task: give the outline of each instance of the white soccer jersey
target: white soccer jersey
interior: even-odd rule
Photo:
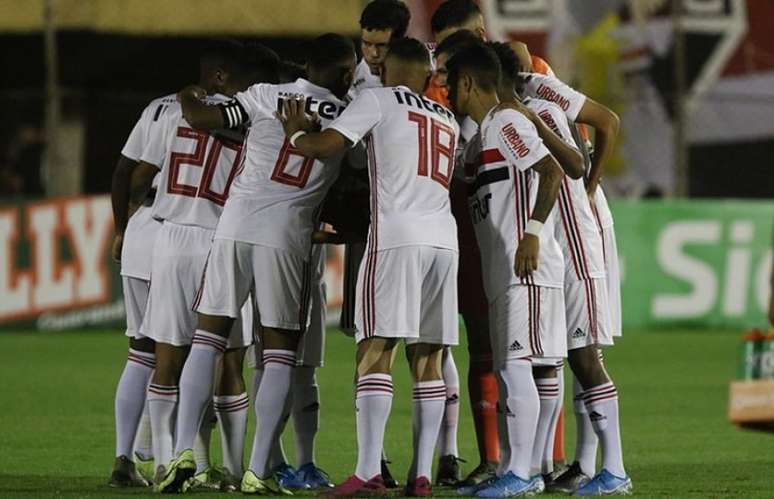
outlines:
[[[454,166],[454,157],[459,129],[451,111],[403,86],[364,90],[329,127],[343,134],[353,145],[365,138],[369,155],[369,175],[371,186],[371,223],[369,232],[369,250],[375,251],[403,246],[426,245],[457,250],[457,234],[455,221],[451,214],[448,189]]]
[[[348,94],[348,97],[350,101],[354,100],[363,90],[370,88],[378,88],[383,86],[379,75],[374,75],[363,57],[356,67],[352,85]]]
[[[342,155],[322,160],[307,158],[290,145],[280,122],[273,115],[281,109],[282,99],[302,95],[306,97],[306,112],[318,114],[324,127],[341,113],[345,104],[328,90],[300,78],[294,82],[280,85],[258,84],[236,95],[235,100],[224,108],[229,126],[234,127],[244,123],[250,124],[245,146],[244,165],[231,187],[230,194],[216,231],[216,238],[228,239],[276,248],[307,258],[319,209],[328,190],[337,177]]]
[[[152,214],[155,219],[208,229],[215,229],[228,196],[231,184],[237,173],[242,161],[242,148],[241,137],[205,132],[193,129],[183,117],[181,106],[177,102],[169,105],[162,124],[143,153],[142,160],[160,168],[160,179]],[[205,99],[208,104],[213,105],[229,101],[228,97],[216,95]]]
[[[539,235],[540,243],[538,269],[526,278],[516,277],[514,269],[515,254],[537,198],[539,176],[531,167],[549,154],[532,123],[520,113],[507,109],[495,113],[490,111],[481,124],[480,145],[477,161],[465,169],[475,178],[470,187],[469,207],[482,257],[482,264],[485,292],[490,303],[497,299],[508,287],[519,284],[552,287],[563,287],[564,260],[559,246],[555,238],[555,209],[549,215]],[[471,140],[467,157],[473,155],[478,141]]]
[[[601,236],[585,187],[583,179],[572,179],[565,174],[557,203],[559,214],[556,225],[556,236],[565,258],[565,280],[581,280],[605,277],[604,256]],[[565,114],[556,104],[541,99],[525,99],[524,104],[532,110],[560,137],[569,144],[576,148]]]
[[[140,118],[135,125],[128,138],[121,152],[122,155],[134,161],[140,161],[142,154],[154,135],[156,126],[165,114],[170,105],[177,105],[176,94],[171,94],[166,96],[155,99],[149,103],[143,111]]]
[[[587,97],[573,88],[567,85],[554,76],[544,75],[536,73],[523,74],[525,80],[524,97],[546,100],[556,104],[563,110],[570,121],[576,122],[579,113],[586,101]],[[600,227],[606,228],[613,225],[613,217],[603,191],[600,187],[595,194],[595,208]]]

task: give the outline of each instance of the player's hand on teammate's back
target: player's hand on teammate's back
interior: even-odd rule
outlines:
[[[181,90],[177,95],[178,102],[187,98],[195,100],[199,100],[205,97],[207,94],[206,90],[201,87],[197,85],[189,85]]]
[[[123,234],[117,234],[114,238],[111,253],[113,261],[117,263],[121,263],[121,259],[123,240]]]
[[[275,117],[281,122],[285,132],[288,137],[299,131],[313,132],[320,130],[320,122],[319,117],[315,113],[311,118],[306,115],[306,99],[302,96],[294,98],[283,99],[283,114],[275,113]]]
[[[527,277],[538,268],[539,244],[539,238],[531,234],[525,234],[519,242],[515,256],[514,267],[515,274],[519,277]]]

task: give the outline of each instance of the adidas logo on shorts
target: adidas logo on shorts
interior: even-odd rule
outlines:
[[[573,332],[572,337],[572,338],[576,339],[578,338],[582,338],[586,336],[586,333],[582,330],[579,328],[578,328]]]
[[[522,350],[523,348],[521,344],[517,341],[515,341],[509,346],[508,351],[514,352],[512,351],[515,351]]]

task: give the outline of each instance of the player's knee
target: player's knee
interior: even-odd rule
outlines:
[[[222,372],[218,386],[216,391],[218,395],[237,395],[245,392],[245,386],[243,374],[243,362],[246,349],[244,348],[233,349],[227,350],[223,357]]]
[[[137,338],[131,337],[129,340],[129,348],[138,351],[148,353],[155,353],[155,344],[154,340],[145,337]]]
[[[583,388],[586,389],[606,383],[610,381],[609,377],[600,359],[596,346],[592,345],[583,348],[570,350],[568,354],[568,361],[573,372]]]
[[[442,372],[442,363],[444,350],[443,345],[416,344],[407,347],[407,353],[414,382],[435,381],[443,379]]]
[[[167,344],[157,343],[155,348],[156,358],[156,366],[153,376],[153,382],[162,385],[173,386],[178,384],[183,367],[187,354],[187,348],[175,346]]]
[[[234,319],[226,316],[216,316],[198,313],[197,315],[198,321],[198,329],[226,338],[229,336]]]
[[[396,343],[394,339],[382,338],[369,338],[360,342],[358,346],[358,357],[359,359],[357,372],[358,376],[363,376],[371,374],[389,374],[391,373],[394,356],[394,350]]]
[[[261,340],[265,349],[273,349],[295,351],[297,350],[300,336],[300,331],[266,327],[262,327],[262,336]]]
[[[540,379],[557,378],[557,370],[555,366],[533,365],[532,369],[533,373],[533,377],[536,379]]]

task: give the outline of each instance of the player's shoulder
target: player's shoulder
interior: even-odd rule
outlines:
[[[170,94],[155,98],[148,103],[142,111],[140,120],[151,121],[158,121],[172,105],[179,105],[176,93]]]
[[[520,112],[509,108],[496,110],[489,115],[488,127],[495,127],[500,129],[509,124],[518,128],[530,127],[534,128],[530,120]]]
[[[549,112],[554,113],[564,114],[562,109],[558,105],[553,102],[542,99],[528,98],[523,99],[523,103],[530,109],[538,113],[545,111]]]

